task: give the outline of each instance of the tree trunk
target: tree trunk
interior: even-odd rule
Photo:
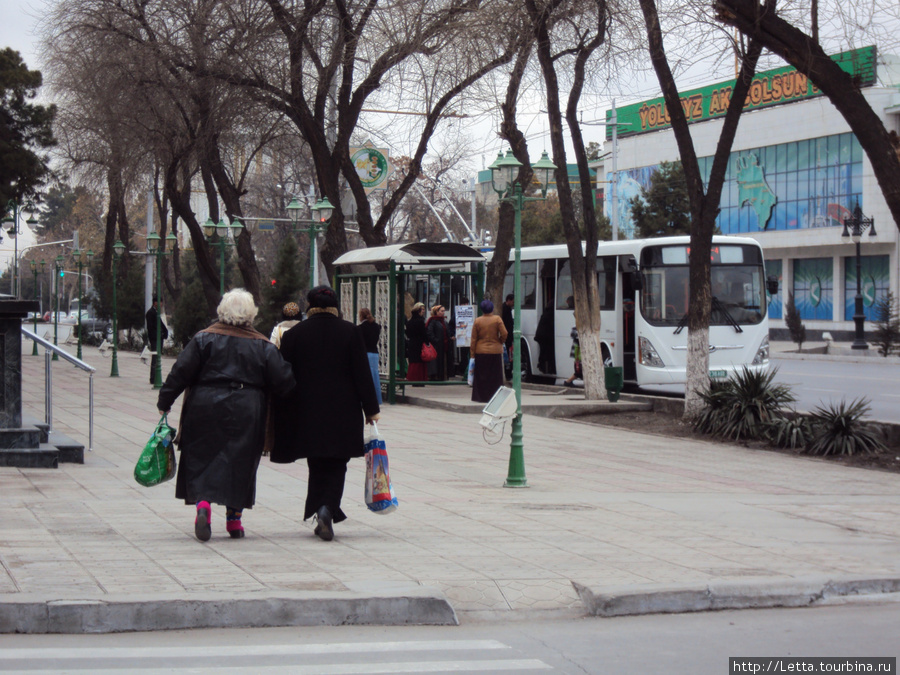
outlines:
[[[705,193],[693,142],[677,88],[666,57],[658,14],[654,0],[640,0],[648,36],[650,56],[662,90],[684,170],[692,217],[689,268],[688,349],[687,353],[684,419],[693,419],[705,407],[701,395],[709,389],[709,323],[711,307],[710,276],[710,259],[712,238],[728,161],[745,99],[762,47],[757,41],[752,42],[742,62],[742,67],[733,91],[716,150],[708,187]]]

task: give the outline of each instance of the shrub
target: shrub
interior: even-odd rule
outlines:
[[[783,417],[782,408],[796,400],[787,386],[773,383],[777,368],[766,371],[752,371],[746,366],[724,382],[712,383],[709,391],[701,395],[706,406],[694,422],[694,429],[703,433],[734,439],[758,439],[763,437],[768,424]]]
[[[814,436],[804,451],[810,454],[824,456],[831,455],[848,455],[880,452],[886,449],[878,431],[861,420],[870,411],[868,399],[862,398],[848,403],[844,400],[837,404],[830,404],[818,407],[811,412],[811,420]]]
[[[792,341],[798,344],[798,350],[802,350],[802,345],[805,340],[806,332],[795,304],[793,293],[789,291],[788,300],[785,306],[784,320],[790,334]]]
[[[876,305],[875,312],[875,330],[873,334],[873,341],[878,347],[878,352],[886,358],[895,348],[900,338],[900,318],[898,318],[897,301],[892,292],[888,291],[885,295],[880,298]]]
[[[798,415],[792,415],[771,420],[765,427],[764,435],[768,442],[777,447],[796,449],[806,446],[812,439],[812,427],[810,422],[806,417]]]

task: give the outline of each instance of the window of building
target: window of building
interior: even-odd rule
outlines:
[[[889,255],[880,255],[878,256],[861,256],[861,292],[863,300],[863,310],[868,321],[876,321],[877,302],[886,295],[890,288]],[[844,258],[844,290],[845,306],[844,319],[851,322],[855,313],[855,298],[857,290],[856,256]]]
[[[824,320],[833,321],[833,262],[831,258],[814,258],[812,259],[798,259],[794,261],[793,286],[794,301],[801,319]]]

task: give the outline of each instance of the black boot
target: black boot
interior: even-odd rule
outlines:
[[[330,510],[327,506],[323,506],[318,509],[316,516],[317,520],[317,525],[313,533],[325,541],[331,541],[334,537],[334,533],[332,525],[332,514]]]

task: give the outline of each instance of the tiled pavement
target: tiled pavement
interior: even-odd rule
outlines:
[[[0,468],[0,602],[18,598],[89,599],[154,594],[184,598],[206,593],[227,594],[281,591],[354,591],[362,586],[421,585],[441,590],[462,620],[509,617],[532,610],[567,615],[585,613],[571,582],[597,589],[628,584],[686,585],[727,580],[900,577],[900,475],[851,468],[715,443],[676,439],[529,415],[524,420],[527,489],[504,489],[510,436],[492,446],[483,438],[477,414],[406,405],[385,406],[379,427],[386,438],[400,510],[385,517],[369,513],[362,500],[363,463],[351,461],[344,507],[350,519],[336,526],[336,541],[326,544],[312,535],[312,524],[301,521],[306,475],[305,464],[260,466],[256,508],[245,512],[246,539],[230,540],[224,532],[224,508],[214,507],[213,540],[203,545],[193,537],[193,509],[174,499],[174,483],[144,489],[131,478],[134,463],[156,420],[155,393],[136,354],[120,352],[120,378],[108,378],[110,361],[87,347],[84,359],[96,367],[94,448],[83,465],[63,464],[57,470]],[[88,375],[61,362],[53,364],[54,428],[87,444]],[[43,355],[32,358],[30,342],[23,346],[23,407],[32,417],[43,418]],[[427,388],[416,390],[416,397],[464,397],[468,389]]]

